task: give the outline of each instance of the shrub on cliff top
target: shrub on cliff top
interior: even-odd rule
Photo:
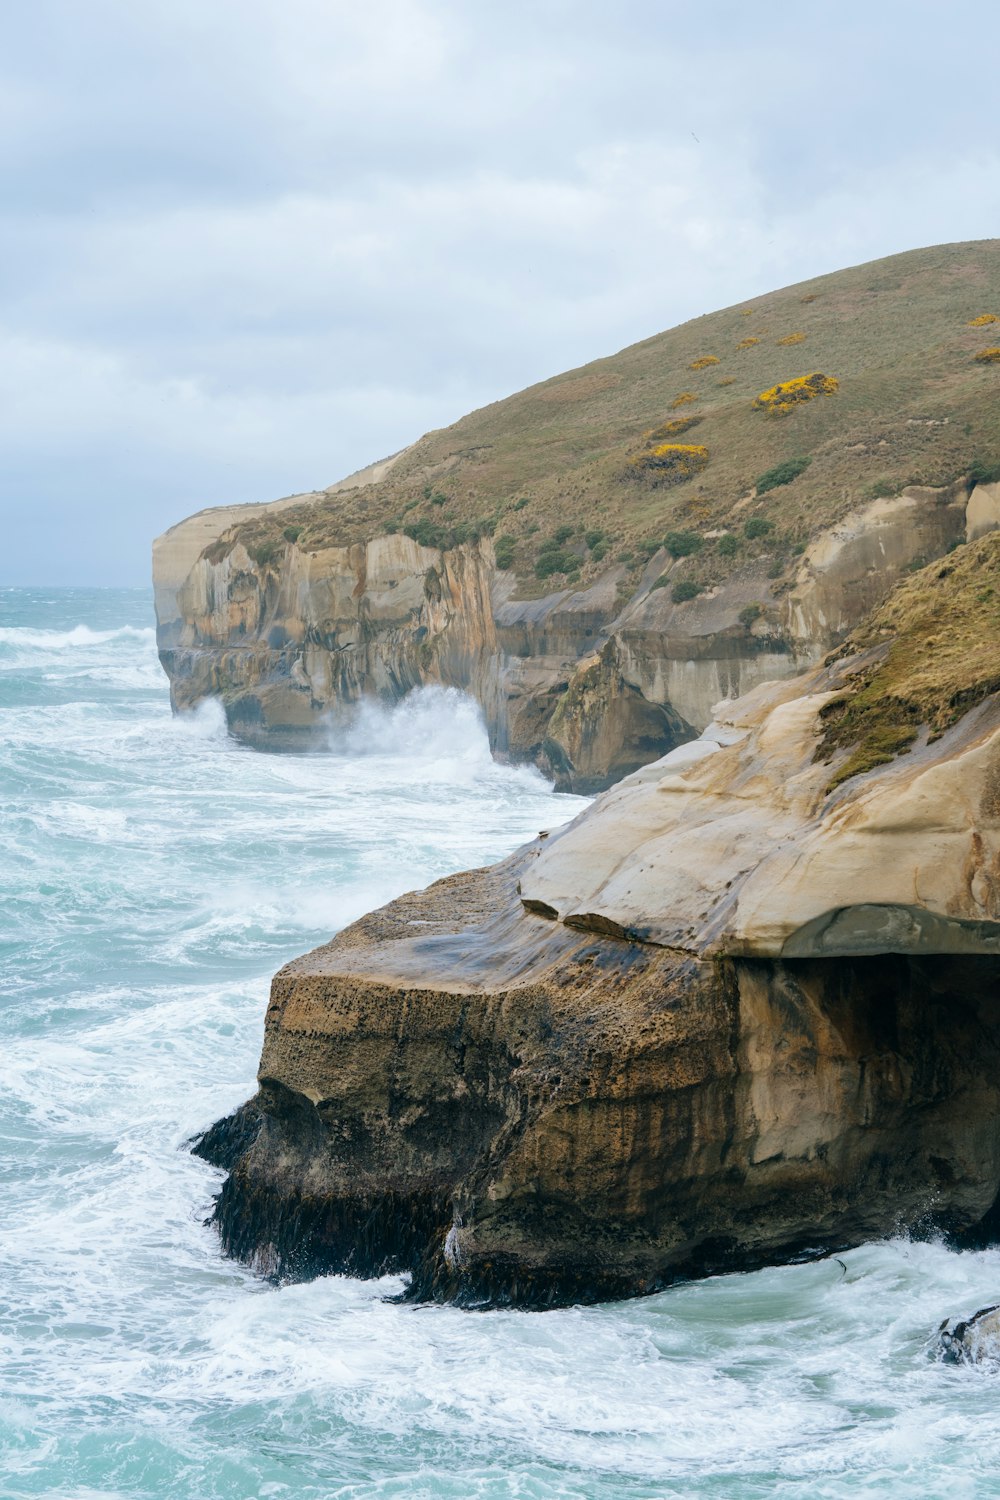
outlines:
[[[974,359],[978,362],[986,364],[1000,363],[1000,347],[996,346],[992,346],[981,349],[975,354]]]
[[[807,455],[790,459],[773,467],[757,478],[755,487],[759,496],[775,488],[789,484],[809,467],[812,460]]]
[[[502,535],[495,540],[494,550],[497,567],[502,570],[510,569],[514,560],[516,544],[514,538],[508,535]]]
[[[831,395],[839,389],[839,381],[820,372],[814,372],[776,385],[760,393],[753,402],[753,409],[775,414],[783,414],[821,395]]]
[[[700,424],[704,418],[698,415],[691,414],[684,417],[669,419],[643,434],[643,438],[647,445],[651,446],[677,436]]]
[[[745,522],[743,527],[744,535],[748,540],[762,539],[774,530],[774,522],[762,517],[752,517]]]
[[[674,584],[671,591],[672,602],[679,603],[690,601],[703,592],[703,586],[692,580],[681,580]]]
[[[264,540],[256,543],[249,543],[246,549],[249,555],[258,567],[266,567],[276,562],[280,557],[283,550],[275,540]]]
[[[701,550],[704,544],[701,536],[696,533],[688,531],[671,531],[666,534],[664,545],[672,557],[679,558],[691,555]]]
[[[535,562],[534,571],[537,578],[544,579],[558,573],[569,573],[578,569],[580,560],[575,554],[562,550],[550,549],[541,552]]]
[[[703,445],[674,444],[664,443],[652,447],[630,460],[630,469],[649,473],[660,483],[671,485],[680,484],[702,470],[708,464],[709,450]]]

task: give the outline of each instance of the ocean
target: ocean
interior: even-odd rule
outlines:
[[[1000,1374],[936,1363],[928,1351],[938,1321],[1000,1299],[1000,1251],[956,1254],[937,1244],[894,1239],[823,1261],[689,1283],[640,1301],[538,1313],[472,1313],[389,1302],[402,1283],[333,1277],[276,1288],[223,1258],[206,1220],[221,1175],[189,1155],[188,1139],[252,1093],[270,975],[370,907],[450,871],[491,861],[580,809],[581,799],[556,795],[537,772],[494,765],[476,706],[453,692],[424,691],[393,710],[370,708],[325,756],[263,755],[229,741],[217,705],[174,720],[156,656],[148,591],[0,589],[0,1001],[4,1023],[0,1066],[0,1496],[74,1500],[443,1500],[664,1500],[668,1497],[1000,1497]]]

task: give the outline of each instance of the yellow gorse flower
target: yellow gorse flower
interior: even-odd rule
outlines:
[[[690,362],[689,369],[696,371],[716,365],[720,363],[719,358],[713,355],[707,355]]]
[[[786,413],[796,406],[809,401],[820,395],[835,393],[839,388],[839,382],[836,378],[827,376],[818,371],[776,385],[760,393],[753,402],[754,409],[777,413]]]
[[[969,321],[966,326],[975,328],[985,326],[996,323],[1000,323],[1000,316],[989,313],[984,313]]]
[[[805,340],[806,334],[802,331],[796,331],[776,340],[777,346],[790,346],[799,344]]]
[[[977,362],[984,363],[1000,363],[1000,347],[994,346],[981,349],[977,352],[974,357]]]

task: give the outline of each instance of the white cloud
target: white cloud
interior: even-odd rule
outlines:
[[[993,233],[1000,201],[989,89],[955,91],[942,111],[920,104],[950,58],[981,54],[990,25],[985,9],[958,3],[944,37],[923,5],[841,6],[836,19],[798,14],[767,38],[745,7],[549,0],[478,9],[450,0],[214,0],[93,1],[39,0],[10,29],[0,114],[10,125],[0,157],[5,255],[0,281],[0,322],[7,334],[0,378],[0,431],[12,456],[7,502],[21,507],[27,486],[57,516],[66,541],[62,578],[80,577],[82,536],[93,542],[95,506],[108,524],[87,565],[104,579],[144,577],[148,538],[195,503],[258,498],[330,481],[478,404],[704,311],[803,277],[919,244]],[[58,564],[47,536],[45,554],[6,559],[36,582]]]

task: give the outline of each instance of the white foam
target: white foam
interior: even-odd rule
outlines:
[[[204,1220],[221,1175],[188,1154],[184,1142],[252,1092],[270,975],[281,963],[400,890],[489,857],[579,809],[580,799],[553,799],[541,778],[494,765],[478,711],[460,696],[427,689],[392,711],[369,706],[331,757],[254,755],[226,738],[218,704],[171,721],[165,694],[154,704],[95,674],[149,657],[149,632],[98,641],[68,705],[13,707],[4,713],[0,918],[15,953],[3,976],[5,1043],[0,1059],[0,1147],[5,1188],[0,1227],[0,1344],[9,1382],[0,1410],[0,1492],[73,1500],[141,1494],[144,1500],[237,1500],[266,1493],[296,1500],[604,1500],[899,1497],[995,1496],[1000,1417],[996,1380],[980,1369],[943,1367],[927,1355],[939,1320],[968,1314],[1000,1296],[1000,1252],[954,1255],[939,1245],[892,1241],[824,1262],[690,1284],[638,1302],[534,1315],[401,1306],[381,1300],[402,1284],[331,1278],[275,1290],[223,1258]],[[80,645],[63,647],[65,672],[80,672]]]

